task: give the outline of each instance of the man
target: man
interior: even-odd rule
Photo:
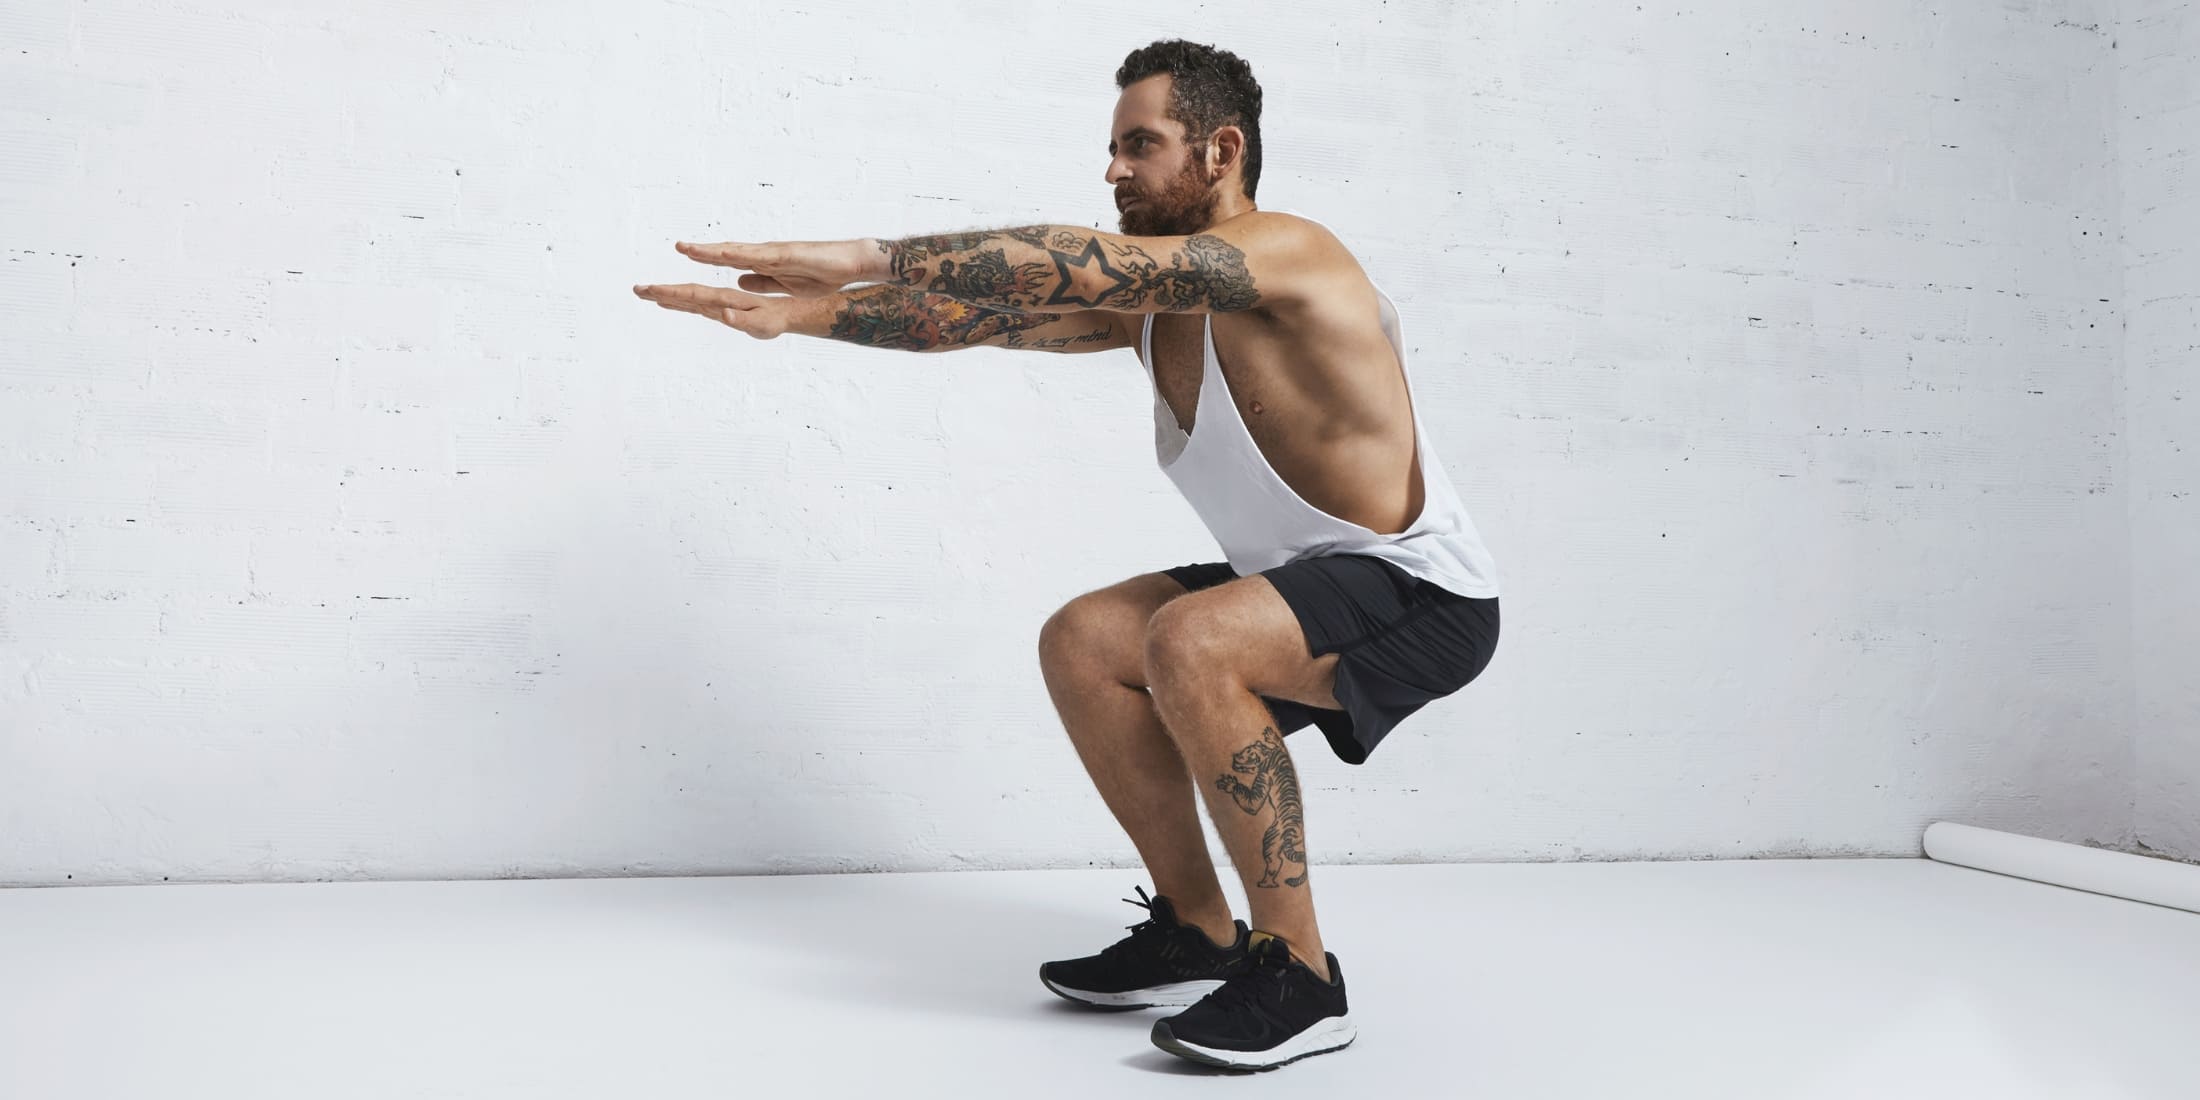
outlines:
[[[1191,1006],[1152,1029],[1157,1046],[1204,1064],[1263,1069],[1349,1045],[1355,1034],[1336,957],[1324,949],[1313,909],[1302,791],[1282,734],[1316,724],[1340,759],[1357,765],[1404,716],[1476,678],[1491,657],[1499,628],[1494,569],[1413,408],[1394,307],[1329,231],[1304,218],[1258,210],[1260,88],[1242,59],[1207,46],[1169,40],[1132,52],[1120,70],[1108,168],[1123,235],[1055,225],[884,241],[676,245],[689,258],[745,270],[736,289],[691,284],[635,287],[640,297],[768,339],[789,332],[887,348],[932,352],[981,345],[1070,353],[1136,347],[1155,387],[1156,444],[1162,466],[1213,532],[1229,560],[1145,574],[1072,600],[1047,621],[1038,639],[1043,677],[1077,752],[1154,879],[1157,891],[1131,935],[1096,955],[1041,966],[1042,982],[1068,1000],[1111,1008]],[[1198,825],[1200,791],[1250,898],[1252,927],[1233,919]]]

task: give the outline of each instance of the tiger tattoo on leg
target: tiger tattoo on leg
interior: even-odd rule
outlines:
[[[1230,760],[1234,774],[1224,774],[1215,781],[1218,789],[1231,796],[1242,811],[1255,816],[1273,805],[1276,812],[1263,837],[1264,876],[1256,883],[1257,887],[1277,888],[1286,860],[1302,865],[1298,876],[1281,880],[1281,884],[1297,888],[1306,881],[1303,814],[1299,784],[1281,735],[1272,726],[1265,728],[1261,739],[1235,752]],[[1237,775],[1251,776],[1250,783],[1241,781]]]

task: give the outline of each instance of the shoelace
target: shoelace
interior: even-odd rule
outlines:
[[[1289,997],[1288,969],[1292,961],[1287,951],[1280,946],[1270,947],[1266,943],[1252,954],[1251,965],[1208,995],[1219,1008],[1242,1008],[1256,1012],[1276,1023],[1282,1023],[1267,1008],[1267,1004],[1284,1000]]]
[[[1168,930],[1161,921],[1154,904],[1155,899],[1147,893],[1141,884],[1133,887],[1142,900],[1120,899],[1128,903],[1146,910],[1148,915],[1145,919],[1126,927],[1133,934],[1130,938],[1104,948],[1101,955],[1111,959],[1134,943],[1141,943],[1156,934],[1164,933]]]
[[[1154,898],[1148,894],[1142,885],[1134,885],[1134,889],[1139,895],[1141,900],[1135,900],[1128,898],[1120,899],[1128,903],[1146,910],[1148,914],[1147,919],[1126,928],[1135,929],[1145,924],[1158,922],[1158,915],[1155,911]]]

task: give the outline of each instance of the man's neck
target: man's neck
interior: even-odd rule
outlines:
[[[1209,222],[1193,232],[1206,232],[1216,226],[1248,213],[1257,212],[1256,203],[1239,193],[1233,193],[1230,197],[1218,200]]]

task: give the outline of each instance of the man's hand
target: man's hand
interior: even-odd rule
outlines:
[[[742,289],[761,294],[784,294],[804,298],[816,298],[836,293],[855,283],[890,281],[893,277],[880,241],[867,239],[823,242],[786,242],[697,244],[679,241],[674,247],[684,255],[701,262],[750,272],[737,280]]]
[[[688,312],[713,319],[759,339],[771,339],[786,333],[793,326],[795,311],[803,305],[792,298],[767,296],[730,288],[696,284],[638,285],[633,288],[637,296],[665,308]]]

